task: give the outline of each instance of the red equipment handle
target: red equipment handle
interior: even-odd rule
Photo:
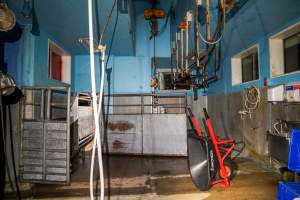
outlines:
[[[203,108],[203,110],[205,117],[206,120],[209,119],[209,114],[208,116],[207,109],[205,108]]]
[[[194,116],[190,108],[187,108],[188,111],[191,119],[192,124],[198,136],[202,138],[203,136],[202,132],[197,122],[197,121]]]

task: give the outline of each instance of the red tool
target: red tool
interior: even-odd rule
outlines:
[[[203,140],[206,141],[206,148],[202,148],[202,150],[207,151],[206,154],[200,153],[201,156],[205,155],[208,157],[205,159],[200,159],[202,162],[198,164],[200,164],[204,161],[207,161],[209,170],[214,164],[217,160],[219,174],[219,178],[211,177],[210,176],[209,181],[210,187],[217,184],[221,184],[227,187],[230,185],[229,178],[234,174],[232,167],[225,163],[225,160],[232,162],[231,158],[231,154],[233,150],[239,151],[237,150],[235,140],[229,139],[224,140],[217,137],[214,130],[212,125],[212,121],[209,116],[206,109],[203,109],[205,117],[205,124],[207,128],[208,135],[209,136],[205,137],[200,128],[190,108],[188,108],[189,117],[191,124],[193,128],[200,140],[202,140],[201,144],[203,145]],[[203,171],[201,172],[195,172],[192,170],[196,167],[190,166],[192,168],[190,171],[194,182],[198,182],[197,186],[202,190],[205,188],[210,189],[207,187],[202,187],[203,184],[200,180],[200,187],[198,179],[201,179],[201,177],[194,177],[204,173],[203,172],[207,169],[199,169]],[[190,151],[195,151],[195,147],[191,146],[192,147],[189,152],[192,156],[196,153]],[[195,158],[192,158],[193,165],[196,166],[194,162]],[[209,148],[213,148],[214,149],[209,151]],[[211,151],[213,153],[207,153]]]

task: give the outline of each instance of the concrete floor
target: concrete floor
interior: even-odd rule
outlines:
[[[217,199],[228,200],[267,200],[276,199],[278,175],[263,168],[249,159],[240,157],[237,161],[239,168],[238,174],[232,182],[230,188],[223,188],[223,186],[216,186],[207,192],[200,192],[193,184],[189,174],[186,158],[162,157],[148,157],[126,156],[111,156],[106,164],[109,163],[110,183],[106,177],[106,194],[110,193],[110,197],[105,198],[109,200],[163,200],[213,200]],[[72,175],[72,182],[70,186],[44,185],[35,185],[31,190],[26,193],[27,199],[89,199],[89,189],[90,151],[87,151],[86,164],[79,167]],[[110,189],[108,190],[108,184]]]

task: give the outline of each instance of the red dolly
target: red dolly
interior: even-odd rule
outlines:
[[[197,187],[201,190],[208,190],[212,186],[217,184],[221,184],[227,187],[230,185],[229,179],[233,178],[235,167],[232,165],[235,165],[232,159],[231,155],[232,151],[236,151],[240,153],[241,151],[236,148],[236,142],[232,139],[228,139],[224,140],[217,137],[213,128],[211,120],[205,108],[203,109],[205,117],[204,123],[207,129],[208,135],[206,138],[200,129],[198,124],[190,108],[188,108],[189,119],[194,132],[189,134],[188,135],[188,145],[189,163],[191,175],[194,182]],[[216,176],[217,173],[220,176]]]

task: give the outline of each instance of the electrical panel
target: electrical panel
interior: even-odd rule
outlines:
[[[268,101],[283,101],[284,99],[284,85],[280,85],[275,87],[269,88],[268,89]]]
[[[294,83],[296,84],[291,84],[285,85],[285,93],[286,101],[289,102],[300,102],[300,83]]]
[[[274,102],[278,101],[279,102],[283,101],[290,102],[300,102],[300,83],[291,83],[293,84],[280,85],[275,87],[269,88],[268,89],[268,101],[272,101]]]

